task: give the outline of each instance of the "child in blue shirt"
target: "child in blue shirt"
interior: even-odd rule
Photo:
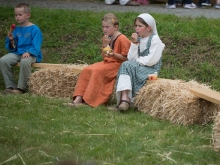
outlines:
[[[39,27],[29,21],[31,14],[30,8],[28,4],[22,3],[17,5],[14,9],[15,19],[19,26],[16,26],[12,33],[9,32],[5,42],[6,42],[6,48],[9,52],[9,53],[0,58],[0,69],[5,83],[6,89],[2,92],[5,94],[22,94],[26,92],[28,88],[28,83],[27,85],[28,78],[32,72],[31,64],[37,62],[41,62],[43,56],[41,51],[41,47],[43,40],[42,32]],[[12,71],[12,66],[16,65],[20,61],[20,67],[18,84],[15,82]]]

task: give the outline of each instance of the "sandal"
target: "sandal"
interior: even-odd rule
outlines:
[[[126,5],[127,6],[139,6],[141,4],[138,2],[130,0]]]
[[[128,110],[130,106],[130,102],[126,100],[121,100],[121,102],[119,106],[118,105],[118,110],[123,111],[124,111]]]

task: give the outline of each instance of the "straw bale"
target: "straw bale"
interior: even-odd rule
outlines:
[[[205,124],[213,120],[213,116],[220,110],[220,106],[200,98],[192,94],[189,89],[192,88],[200,88],[204,89],[211,88],[204,84],[200,84],[194,81],[185,82],[181,80],[173,80],[165,79],[158,82],[147,85],[141,88],[137,95],[136,95],[134,104],[139,110],[154,117],[165,120],[169,120],[172,122],[170,123],[187,125],[194,124]]]
[[[214,120],[213,131],[213,140],[214,148],[216,151],[220,151],[220,111],[216,116]]]
[[[65,65],[61,67],[53,68],[43,68],[38,70],[31,74],[31,75],[28,82],[29,88],[30,93],[37,95],[44,96],[56,97],[61,98],[72,98],[73,92],[80,73],[73,72],[73,68],[83,68],[89,65],[86,64],[80,65]]]

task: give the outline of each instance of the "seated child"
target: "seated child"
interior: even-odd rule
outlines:
[[[128,55],[128,61],[123,62],[120,68],[119,72],[117,76],[117,87],[116,91],[117,99],[117,104],[116,108],[121,111],[125,111],[129,109],[130,104],[138,91],[146,84],[146,80],[148,79],[148,75],[156,72],[159,74],[160,68],[161,70],[162,53],[165,46],[160,39],[157,32],[156,23],[154,19],[150,14],[144,13],[135,18],[134,24],[136,32],[131,35],[132,41],[131,47],[130,47]]]
[[[127,60],[127,55],[131,42],[125,35],[118,31],[119,26],[119,22],[117,17],[114,14],[110,13],[105,15],[102,19],[102,30],[104,34],[102,38],[102,45],[103,49],[101,54],[103,58],[103,61],[93,64],[83,69],[78,79],[73,95],[73,103],[63,103],[66,105],[73,107],[77,107],[82,105],[82,103],[85,103],[92,107],[96,107],[103,104],[107,103],[113,91],[114,86],[117,74],[119,69],[122,62]],[[111,49],[106,49],[109,48]]]
[[[25,93],[28,89],[27,81],[29,76],[32,72],[31,64],[36,62],[40,62],[42,59],[41,47],[43,39],[42,33],[38,26],[30,22],[29,20],[31,13],[29,5],[24,3],[20,3],[14,8],[15,18],[19,26],[16,26],[13,32],[9,32],[6,41],[6,48],[8,49],[9,53],[0,58],[0,69],[3,76],[6,88],[3,92],[5,94],[21,94]],[[18,84],[16,84],[13,75],[12,70],[12,66],[16,65],[20,61],[20,68]]]

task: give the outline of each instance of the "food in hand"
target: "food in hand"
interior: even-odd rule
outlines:
[[[17,25],[13,24],[10,26],[10,30],[9,33],[11,34],[14,30],[16,26]],[[13,48],[15,48],[14,40],[12,40],[11,43]]]
[[[110,46],[106,46],[108,47],[103,48],[104,53],[107,54],[111,53],[112,52],[112,48],[111,50]]]
[[[16,26],[17,25],[13,24],[10,26],[10,33],[12,33]]]

